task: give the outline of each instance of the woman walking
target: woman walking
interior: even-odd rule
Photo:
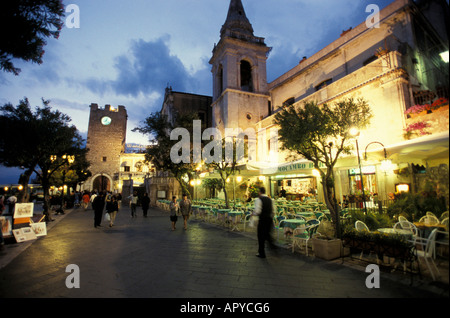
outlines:
[[[107,202],[106,207],[106,212],[109,213],[110,218],[110,222],[109,227],[112,227],[114,224],[115,219],[118,212],[118,204],[117,200],[115,196],[112,196],[110,201]]]
[[[183,217],[184,221],[184,229],[187,230],[187,222],[192,211],[192,205],[190,200],[188,199],[186,194],[183,195],[183,199],[180,203],[180,211]]]
[[[176,228],[176,223],[178,218],[177,215],[179,212],[179,206],[176,200],[176,196],[173,196],[172,201],[170,204],[170,217],[172,229],[173,232]]]

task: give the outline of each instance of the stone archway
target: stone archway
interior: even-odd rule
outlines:
[[[111,191],[111,183],[110,178],[104,175],[100,175],[96,177],[95,177],[92,184],[92,189],[95,191]]]

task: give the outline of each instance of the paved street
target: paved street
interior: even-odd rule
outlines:
[[[169,218],[166,212],[154,209],[146,219],[139,208],[138,218],[131,218],[128,207],[119,211],[115,227],[109,228],[104,220],[101,228],[93,228],[93,210],[84,211],[80,208],[67,213],[49,230],[48,235],[35,241],[25,249],[18,244],[7,246],[0,254],[0,260],[5,260],[15,252],[22,248],[16,257],[7,262],[0,270],[0,297],[135,298],[302,298],[306,297],[325,298],[343,297],[372,298],[448,297],[448,290],[443,294],[441,289],[422,288],[426,286],[408,286],[410,276],[404,275],[403,281],[391,278],[392,274],[381,272],[380,289],[368,289],[365,284],[368,273],[338,262],[328,262],[298,254],[282,248],[267,253],[267,259],[256,258],[257,242],[255,236],[228,231],[224,228],[197,220],[191,220],[187,231],[179,220],[176,231],[171,231]],[[80,288],[66,288],[66,278],[71,274],[66,272],[66,267],[71,264],[78,265],[80,272]]]

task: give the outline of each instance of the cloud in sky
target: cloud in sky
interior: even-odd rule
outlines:
[[[193,92],[200,88],[200,83],[206,82],[202,69],[191,75],[179,57],[171,53],[169,47],[170,35],[165,35],[153,41],[146,41],[142,39],[132,40],[128,54],[116,56],[114,67],[117,73],[116,78],[112,80],[97,78],[91,78],[86,81],[86,87],[95,93],[103,94],[107,92],[113,92],[118,95],[123,95],[129,97],[137,97],[141,94],[146,95],[150,95],[156,92],[161,93],[168,85],[179,91]]]

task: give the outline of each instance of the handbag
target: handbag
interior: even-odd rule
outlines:
[[[108,212],[106,214],[105,212],[104,219],[106,221],[110,221],[111,220],[110,215]]]

